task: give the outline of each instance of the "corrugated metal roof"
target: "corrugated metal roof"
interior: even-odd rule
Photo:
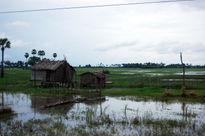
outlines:
[[[69,67],[70,66],[72,69],[73,67],[69,65],[66,61],[55,61],[46,60],[39,62],[40,63],[33,65],[35,66],[31,66],[31,69],[34,70],[55,70],[62,65],[62,64],[67,63]]]

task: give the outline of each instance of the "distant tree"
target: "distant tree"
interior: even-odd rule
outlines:
[[[11,44],[9,40],[6,38],[1,38],[0,41],[0,47],[2,52],[2,56],[1,69],[1,76],[3,79],[4,75],[4,52],[5,48],[10,48],[10,44]]]
[[[32,49],[31,53],[33,56],[36,55],[37,52],[36,49]]]
[[[8,59],[6,62],[5,60],[5,65],[6,65],[10,68],[11,67],[11,63]]]
[[[40,57],[32,56],[34,57],[30,57],[28,61],[28,64],[32,66],[36,64],[40,61]]]
[[[45,56],[45,51],[41,50],[38,51],[38,56],[43,57],[40,59],[43,59],[44,54]]]
[[[11,67],[16,67],[16,63],[12,62],[11,63]]]
[[[165,63],[161,63],[159,64],[160,68],[161,68],[165,67]]]
[[[29,57],[29,53],[26,52],[24,56],[25,56],[26,60],[25,65],[26,63],[26,67],[28,67],[28,63],[27,58]]]
[[[20,68],[22,68],[24,64],[24,62],[22,61],[18,61],[17,63],[17,67]]]
[[[48,58],[43,58],[42,61],[50,60]]]
[[[29,57],[29,53],[25,53],[25,55],[24,55],[26,59]]]
[[[92,67],[90,66],[92,65],[89,64],[85,65],[85,67]]]
[[[111,64],[110,67],[122,67],[122,64]]]
[[[57,53],[53,53],[54,61],[57,56]]]
[[[38,56],[41,57],[41,53],[42,53],[40,49],[38,52]]]
[[[45,56],[45,51],[42,50],[42,57]]]
[[[99,67],[105,67],[105,65],[101,62],[99,65]]]

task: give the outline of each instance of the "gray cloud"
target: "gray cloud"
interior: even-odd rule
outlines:
[[[12,46],[13,47],[23,47],[28,45],[30,43],[25,42],[21,40],[11,40]]]
[[[144,44],[140,43],[139,46],[129,49],[131,50],[147,52],[155,52],[159,54],[179,54],[177,53],[182,52],[196,54],[205,54],[205,44],[203,43],[189,43],[177,41],[167,41],[163,42],[160,42],[155,44],[151,43],[143,45]]]
[[[31,26],[30,23],[29,23],[22,21],[12,21],[14,22],[10,22],[5,25],[10,28],[10,27],[14,28],[18,28],[22,29],[23,28],[27,28]]]
[[[136,41],[132,41],[130,42],[123,42],[118,44],[108,45],[104,45],[100,47],[97,47],[96,50],[101,51],[109,51],[115,49],[123,48],[126,47],[130,47],[135,46],[137,42]]]
[[[185,5],[189,6],[190,7],[202,10],[205,10],[205,0],[192,0],[194,1],[186,2],[178,3],[183,7]]]
[[[111,64],[109,63],[132,62],[148,62],[146,61],[173,63],[178,62],[178,54],[181,50],[185,54],[189,55],[189,62],[195,62],[200,64],[204,64],[204,59],[199,59],[205,57],[205,39],[204,41],[205,29],[204,19],[205,11],[205,0],[194,0],[196,1],[174,3],[170,4],[155,4],[132,6],[127,6],[115,8],[99,8],[75,10],[32,13],[24,14],[12,14],[8,16],[1,16],[0,23],[0,30],[13,37],[8,37],[12,42],[12,46],[17,48],[12,48],[8,50],[7,55],[10,55],[12,61],[16,61],[18,59],[24,59],[23,55],[25,51],[29,52],[33,48],[46,50],[46,55],[52,54],[50,56],[51,58],[54,51],[58,53],[59,59],[63,59],[63,54],[68,54],[69,61],[72,64],[96,64],[100,62]],[[65,0],[52,0],[52,2],[49,0],[32,0],[28,2],[27,0],[20,0],[17,2],[14,0],[5,2],[1,3],[2,10],[19,9],[30,9],[50,7],[88,5],[106,3],[114,3],[117,1],[109,0],[93,0],[89,1],[81,0],[78,2],[75,0],[71,0],[72,2]],[[122,3],[127,1],[131,2],[134,0],[120,0],[116,2]],[[8,36],[3,33],[0,36]],[[11,5],[9,7],[5,5]]]

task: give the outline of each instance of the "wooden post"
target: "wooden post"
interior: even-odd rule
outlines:
[[[102,103],[100,99],[100,114],[102,117]],[[101,96],[100,95],[100,97],[101,97]]]
[[[36,70],[34,70],[34,87],[36,87]]]
[[[182,90],[183,88],[183,92],[184,94],[185,84],[185,64],[183,62],[182,56],[182,52],[180,52],[180,58],[182,66],[183,72],[183,86]]]
[[[4,107],[4,94],[2,90],[2,107]]]

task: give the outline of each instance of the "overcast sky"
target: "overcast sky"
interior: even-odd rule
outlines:
[[[205,65],[205,0],[197,0],[189,2],[184,2],[160,4],[149,4],[129,6],[96,8],[82,9],[27,13],[5,14],[0,14],[0,38],[7,37],[11,42],[11,49],[5,50],[5,60],[17,61],[18,60],[25,60],[24,56],[25,52],[31,53],[31,49],[44,50],[47,58],[52,58],[52,55],[55,51],[58,55],[57,59],[63,59],[64,55],[72,66],[89,64],[96,65],[100,63],[107,64],[126,63],[163,62],[168,64],[173,63],[180,63],[179,57],[179,53],[183,51],[184,62],[188,63]],[[79,6],[104,4],[121,3],[148,1],[160,1],[158,0],[1,0],[0,11],[20,10],[29,9],[49,8]]]

